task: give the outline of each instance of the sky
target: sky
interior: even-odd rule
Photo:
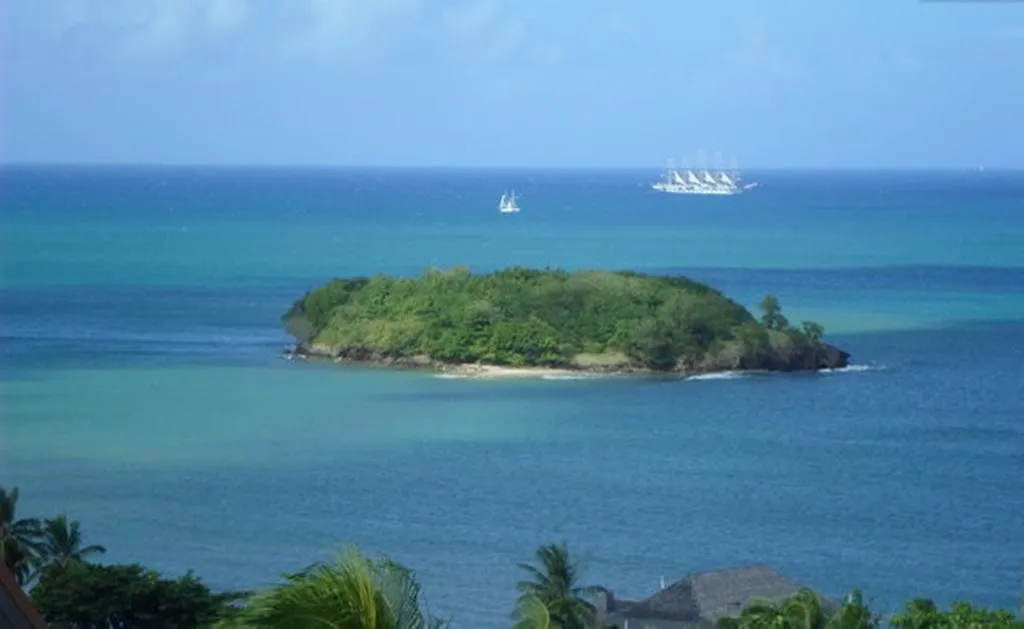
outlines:
[[[809,0],[0,0],[0,162],[526,167],[662,166],[667,159],[694,161],[698,150],[750,168],[1024,167],[1024,1]]]

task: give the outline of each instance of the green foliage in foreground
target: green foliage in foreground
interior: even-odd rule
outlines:
[[[975,607],[966,602],[960,602],[953,605],[949,611],[942,612],[930,599],[915,599],[906,605],[904,611],[891,619],[890,626],[894,629],[1024,629],[1024,619],[1016,618],[1011,612],[1003,610],[994,611]]]
[[[191,573],[173,580],[139,565],[98,565],[88,563],[87,555],[99,553],[100,546],[82,547],[78,523],[61,517],[43,521],[13,518],[18,492],[0,487],[0,545],[5,545],[5,563],[21,567],[28,552],[39,577],[29,594],[50,627],[57,629],[319,629],[439,629],[448,625],[428,612],[415,573],[383,556],[374,560],[353,549],[334,562],[316,564],[298,573],[286,576],[281,584],[254,594],[213,592]],[[591,601],[598,588],[581,584],[585,568],[564,543],[541,546],[536,550],[533,563],[518,564],[525,578],[516,584],[519,595],[513,616],[515,629],[609,629]],[[883,624],[857,590],[838,606],[823,600],[814,592],[805,589],[786,601],[751,600],[737,617],[720,619],[716,624],[719,629],[876,629]],[[1009,611],[982,609],[962,601],[943,612],[929,599],[914,599],[888,621],[890,629],[1024,629],[1024,622]]]
[[[872,613],[864,602],[860,592],[856,591],[837,609],[828,609],[818,594],[811,590],[803,590],[787,600],[778,603],[770,600],[754,600],[747,604],[738,617],[726,617],[717,622],[718,629],[876,629],[880,623],[880,619]]]
[[[0,486],[0,560],[22,585],[28,580],[40,550],[40,539],[42,532],[42,522],[34,518],[20,518],[17,514],[17,506],[19,498],[19,491],[17,487],[9,489]]]
[[[372,559],[352,549],[334,563],[318,563],[299,573],[286,576],[283,584],[254,596],[235,618],[218,626],[222,629],[235,628],[298,629],[325,627],[337,629],[439,629],[447,624],[430,615],[421,599],[420,586],[411,571],[385,557]]]
[[[35,579],[41,571],[51,567],[65,568],[73,564],[87,561],[91,557],[102,555],[107,551],[99,545],[85,545],[79,522],[63,514],[44,520],[36,518],[17,518],[18,487],[7,489],[0,486],[0,560],[15,576],[19,583],[24,585]]]
[[[76,562],[65,566],[55,565],[43,570],[38,583],[31,591],[32,599],[51,627],[66,629],[96,629],[113,627],[161,629],[177,629],[187,627],[205,627],[230,616],[234,610],[230,604],[241,596],[233,594],[216,594],[190,573],[178,579],[168,579],[139,565],[100,565]]]
[[[745,308],[706,285],[682,277],[650,276],[629,272],[534,270],[515,267],[485,275],[473,275],[468,269],[432,270],[415,279],[379,275],[371,278],[336,279],[300,298],[283,317],[290,332],[301,342],[342,349],[348,357],[401,357],[422,356],[445,362],[543,366],[570,366],[578,355],[619,356],[646,368],[668,370],[682,364],[694,364],[729,344],[746,354],[769,351],[769,331],[783,333],[800,343],[818,343],[823,331],[817,324],[807,324],[802,331],[789,326],[774,297],[765,298],[769,311],[760,323]]]
[[[882,625],[882,619],[870,610],[859,591],[852,593],[843,604],[831,612],[827,611],[818,595],[808,589],[779,604],[764,600],[753,601],[746,606],[738,617],[721,619],[717,624],[720,629],[876,629]],[[1024,629],[1024,622],[1005,610],[993,611],[974,607],[967,603],[955,603],[949,611],[940,611],[930,599],[917,599],[907,604],[902,612],[892,617],[887,625],[892,629]]]
[[[596,620],[596,611],[591,599],[598,590],[593,586],[584,586],[579,583],[585,572],[584,564],[578,560],[573,560],[566,543],[541,546],[535,553],[535,564],[522,563],[518,566],[526,573],[527,578],[518,582],[515,587],[520,593],[514,615],[517,629],[587,629],[594,626]]]

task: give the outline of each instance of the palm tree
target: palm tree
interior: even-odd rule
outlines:
[[[9,490],[0,486],[0,560],[16,577],[20,585],[29,579],[34,561],[38,555],[41,526],[39,520],[32,518],[16,519],[16,510],[19,494],[18,488],[14,487]]]
[[[786,616],[791,619],[794,629],[825,629],[828,619],[823,610],[820,597],[813,590],[803,589],[787,600],[783,606],[783,610]]]
[[[748,604],[741,613],[738,624],[743,629],[826,629],[827,618],[822,609],[820,599],[815,592],[805,589],[780,604],[767,599],[756,599]]]
[[[904,612],[893,617],[890,623],[892,627],[900,629],[926,629],[937,625],[941,614],[934,602],[930,599],[916,598],[905,604]]]
[[[533,595],[519,599],[514,616],[515,622],[514,629],[561,629],[558,625],[551,620],[551,616],[546,605]]]
[[[94,545],[82,546],[83,541],[79,521],[70,519],[65,515],[61,514],[51,519],[45,520],[41,527],[41,538],[39,546],[38,569],[54,566],[64,568],[72,563],[85,561],[90,557],[103,554],[107,551],[102,545]]]
[[[420,599],[420,586],[411,571],[385,557],[374,560],[352,549],[346,553],[336,563],[314,565],[299,573],[286,576],[284,583],[252,598],[236,619],[222,626],[261,627],[280,629],[438,629],[445,626],[444,622],[430,616]]]
[[[783,611],[781,606],[773,601],[766,599],[755,599],[748,603],[743,609],[740,615],[738,625],[742,629],[794,629]]]
[[[864,600],[860,590],[854,590],[847,598],[826,625],[827,629],[878,629],[881,620],[871,612]]]
[[[519,598],[520,605],[530,605],[526,601],[532,598],[540,602],[546,609],[553,624],[563,629],[584,629],[594,623],[596,615],[595,606],[587,599],[597,593],[597,588],[590,586],[582,586],[578,583],[585,571],[582,563],[572,561],[566,543],[544,545],[537,549],[535,554],[537,566],[522,563],[518,566],[527,573],[531,578],[517,582],[516,588],[521,594]]]

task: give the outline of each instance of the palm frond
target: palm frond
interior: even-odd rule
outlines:
[[[42,523],[36,518],[17,518],[17,505],[20,494],[18,487],[7,489],[0,486],[0,562],[13,572],[22,586],[29,581],[39,557],[43,551],[42,536]]]
[[[271,627],[283,629],[304,629],[316,627],[328,627],[334,629],[430,629],[443,626],[442,622],[430,617],[420,599],[420,587],[411,571],[385,557],[375,561],[354,550],[349,550],[335,562],[328,564],[316,564],[298,573],[287,575],[282,584],[253,598],[242,614],[242,621],[253,627]]]
[[[520,564],[519,568],[525,572],[527,578],[517,583],[515,588],[520,592],[519,603],[528,606],[532,604],[529,599],[533,598],[541,604],[549,615],[550,623],[563,629],[581,629],[591,624],[596,616],[596,607],[587,599],[599,590],[595,586],[582,586],[579,582],[584,572],[583,562],[572,558],[565,542],[557,544],[547,544],[535,549],[535,564]]]
[[[545,604],[535,597],[526,597],[519,602],[513,615],[514,625],[514,629],[561,629],[558,625],[552,621],[550,612]]]

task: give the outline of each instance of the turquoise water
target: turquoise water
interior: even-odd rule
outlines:
[[[193,568],[218,587],[255,587],[350,542],[389,553],[419,569],[434,607],[466,627],[502,627],[514,596],[515,566],[540,543],[564,539],[591,556],[591,579],[637,597],[686,572],[763,561],[833,595],[861,586],[884,610],[916,594],[1015,607],[1024,565],[1024,395],[1024,176],[1018,173],[758,173],[762,188],[735,199],[660,196],[642,186],[651,173],[48,169],[0,169],[3,371],[0,387],[0,483],[22,486],[25,508],[43,514],[67,509],[117,561],[139,561],[173,573]],[[332,275],[376,272],[415,273],[426,266],[457,264],[482,270],[510,264],[686,272],[753,306],[764,292],[776,291],[791,316],[819,319],[862,368],[842,373],[681,381],[613,380],[501,382],[445,380],[427,374],[288,363],[278,357],[287,340],[276,320],[294,297]],[[522,214],[498,216],[494,192],[513,185],[522,193]]]

